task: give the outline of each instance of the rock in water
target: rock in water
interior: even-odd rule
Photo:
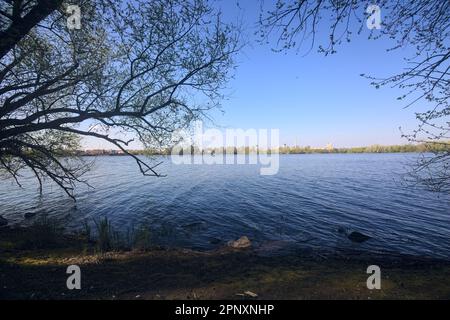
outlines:
[[[344,227],[340,226],[339,226],[337,230],[339,232],[337,233],[345,234],[346,233],[346,229]]]
[[[25,219],[29,219],[33,217],[38,213],[34,212],[27,212],[24,214],[24,217]]]
[[[222,242],[222,240],[218,238],[211,238],[209,241],[210,244],[214,244],[214,245],[218,244]]]
[[[0,227],[8,225],[8,220],[6,219],[2,216],[0,216]]]
[[[239,240],[234,241],[230,241],[228,242],[228,246],[238,249],[243,248],[247,248],[251,246],[251,241],[249,240],[247,236],[243,236],[238,239]]]
[[[366,241],[370,239],[371,237],[356,231],[352,231],[347,237],[349,237],[347,238],[354,242],[361,243]]]

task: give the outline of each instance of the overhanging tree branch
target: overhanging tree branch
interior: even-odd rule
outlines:
[[[13,14],[10,18],[11,22],[10,26],[6,29],[0,32],[0,39],[2,39],[0,43],[0,59],[4,57],[13,47],[29,33],[31,29],[35,27],[39,23],[46,18],[62,4],[63,0],[36,0],[36,4],[30,11],[23,14],[22,1],[14,1],[13,10]]]

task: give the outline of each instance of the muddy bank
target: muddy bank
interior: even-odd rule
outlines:
[[[450,262],[407,256],[374,255],[364,256],[357,253],[326,254],[314,251],[282,251],[279,244],[256,248],[237,249],[226,247],[204,252],[183,249],[154,247],[138,250],[107,252],[99,252],[94,243],[79,236],[62,236],[49,242],[34,243],[26,229],[2,229],[0,233],[0,299],[7,299],[295,299],[450,299]],[[82,273],[82,290],[67,290],[66,285],[66,267],[73,264],[79,265]],[[369,290],[366,285],[368,264],[381,266],[381,290]],[[245,291],[253,292],[258,296],[248,296]]]

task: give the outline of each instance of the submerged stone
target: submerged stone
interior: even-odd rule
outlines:
[[[213,245],[219,244],[223,241],[222,240],[218,238],[211,238],[209,241],[210,244],[215,244]]]
[[[24,214],[24,217],[25,219],[29,219],[33,217],[38,213],[34,212],[27,212]]]
[[[339,226],[337,230],[339,232],[337,233],[345,234],[346,233],[346,229],[344,227],[340,226]]]
[[[8,224],[8,220],[6,219],[2,216],[0,216],[0,227],[3,226],[9,225]]]
[[[356,231],[352,231],[347,237],[349,237],[347,238],[354,242],[361,243],[366,241],[370,239],[371,239],[371,237]]]

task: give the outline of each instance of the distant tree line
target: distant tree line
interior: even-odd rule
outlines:
[[[296,146],[292,147],[288,146],[280,148],[280,153],[285,154],[299,154],[322,153],[409,153],[407,152],[425,153],[429,152],[434,153],[448,152],[450,149],[450,142],[441,144],[429,143],[414,144],[396,145],[382,146],[384,145],[374,145],[361,147],[343,148],[313,148],[309,146],[304,147],[300,147]]]
[[[345,148],[316,148],[308,146],[301,147],[299,146],[285,146],[281,147],[277,150],[273,149],[268,150],[264,149],[260,149],[256,146],[216,148],[211,148],[201,149],[192,145],[189,154],[196,155],[243,154],[256,154],[260,152],[269,153],[292,154],[310,154],[347,153],[351,154],[360,153],[427,153],[442,154],[450,151],[450,141],[441,144],[437,144],[433,142],[417,144],[393,145],[386,146],[377,144],[368,146]],[[148,156],[157,155],[170,155],[172,152],[171,148],[148,148],[141,150],[128,150],[131,154]],[[82,156],[95,156],[108,155],[112,156],[124,154],[118,150],[105,150],[99,149],[97,150],[77,151],[77,155]]]

